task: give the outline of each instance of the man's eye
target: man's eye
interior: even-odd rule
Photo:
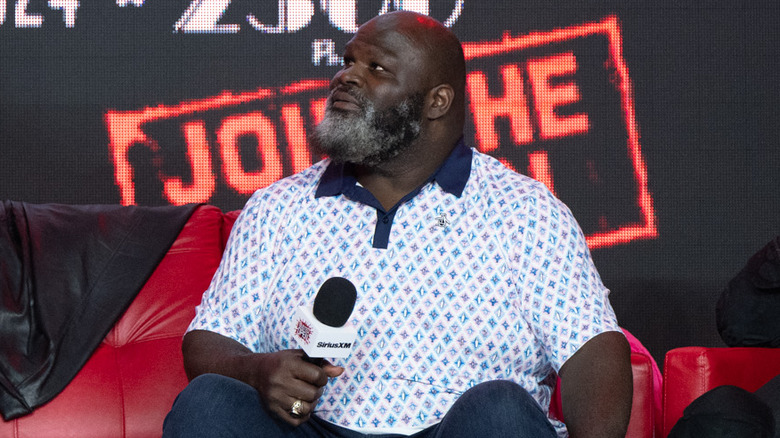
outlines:
[[[373,70],[380,71],[385,71],[385,68],[382,66],[378,64],[374,63],[372,63],[371,66]]]

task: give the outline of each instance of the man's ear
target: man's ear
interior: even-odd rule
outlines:
[[[431,89],[428,94],[427,99],[428,104],[426,107],[426,112],[425,116],[430,120],[438,119],[448,113],[452,105],[455,93],[453,87],[448,84],[440,84]]]

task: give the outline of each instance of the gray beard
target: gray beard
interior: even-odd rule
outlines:
[[[376,110],[372,102],[353,92],[349,93],[359,101],[364,111],[360,113],[352,113],[332,108],[329,100],[323,120],[314,130],[312,140],[316,148],[336,162],[350,163],[373,166],[396,156],[409,147],[420,135],[424,96],[419,93],[405,99],[397,105],[381,111]]]

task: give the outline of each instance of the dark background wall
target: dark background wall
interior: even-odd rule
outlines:
[[[317,1],[268,1],[194,2],[179,0],[133,0],[62,2],[62,9],[51,9],[45,0],[2,0],[0,11],[0,198],[32,202],[161,204],[190,201],[209,202],[226,210],[239,209],[252,190],[319,158],[306,147],[306,134],[316,122],[318,103],[326,95],[327,81],[339,67],[326,50],[332,44],[337,55],[351,35],[350,25],[364,22],[383,10],[424,8],[442,22],[453,16],[451,26],[467,47],[471,104],[465,141],[550,184],[580,220],[622,325],[644,342],[659,363],[668,349],[688,345],[723,346],[715,327],[715,305],[719,293],[753,253],[780,232],[780,193],[777,175],[780,168],[780,62],[778,58],[780,7],[776,1],[730,2],[634,2],[400,1],[378,0],[330,2],[328,11]],[[506,113],[481,114],[509,95],[521,96]],[[166,196],[167,184],[178,182],[191,189],[188,196]],[[577,115],[587,116],[586,131],[577,130]],[[562,131],[544,134],[552,119]],[[272,30],[257,30],[249,15]],[[191,167],[192,162],[211,165],[202,172]],[[484,137],[487,128],[496,134],[494,143]],[[568,99],[554,92],[576,90]],[[517,132],[518,126],[528,128],[528,138]],[[544,102],[559,102],[545,113]],[[238,184],[230,175],[249,177]],[[481,89],[489,100],[475,98]]]

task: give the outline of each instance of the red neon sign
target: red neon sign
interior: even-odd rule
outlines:
[[[623,55],[622,36],[618,19],[613,15],[599,22],[589,23],[551,31],[534,33],[517,37],[506,36],[498,43],[464,43],[464,49],[467,61],[483,58],[489,58],[515,52],[521,52],[595,36],[606,37],[608,50],[606,63],[615,71],[610,79],[618,88],[622,118],[626,131],[628,155],[632,163],[636,200],[639,216],[638,220],[615,227],[604,226],[599,231],[588,233],[587,240],[589,247],[594,248],[616,245],[639,239],[649,239],[657,237],[657,226],[651,193],[648,188],[647,171],[641,149],[630,80]],[[555,106],[577,101],[580,96],[575,84],[567,83],[555,88],[546,79],[556,75],[565,75],[577,67],[570,53],[565,53],[557,59],[547,58],[530,65],[528,71],[533,90],[542,94],[542,99],[536,99],[539,130],[539,137],[548,137],[573,135],[588,132],[588,116],[584,113],[561,118],[555,111]],[[524,88],[518,87],[505,87],[506,112],[510,113],[512,130],[516,144],[526,144],[532,141],[532,124],[523,103],[529,101],[521,94]],[[478,111],[504,111],[495,101],[489,101],[486,106],[496,106],[500,109],[476,109],[475,114],[476,129],[480,147],[487,151],[494,150],[498,144],[491,129],[480,125],[492,124],[494,118],[491,114],[483,115]],[[546,151],[534,151],[529,154],[529,162],[527,174],[546,184],[551,190],[555,191]],[[523,84],[519,72],[512,66],[504,66],[502,70],[505,83]],[[474,89],[486,89],[479,74],[473,72],[469,74]],[[472,106],[479,107],[481,94],[477,94],[477,104]],[[475,92],[471,90],[473,102]]]

